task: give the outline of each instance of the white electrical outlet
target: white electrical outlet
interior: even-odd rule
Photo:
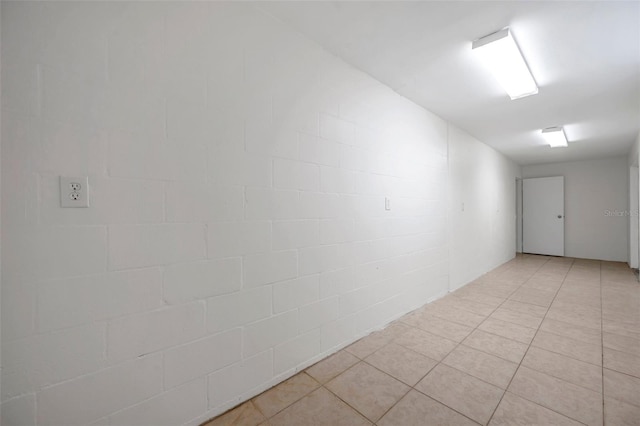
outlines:
[[[89,193],[88,178],[87,176],[81,177],[66,177],[60,176],[60,197],[61,207],[66,208],[85,208],[89,207]]]

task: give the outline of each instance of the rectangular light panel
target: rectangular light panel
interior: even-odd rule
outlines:
[[[562,127],[553,127],[547,128],[542,130],[542,135],[545,139],[549,146],[554,148],[557,147],[567,147],[568,145],[567,139],[564,131]]]
[[[508,28],[506,28],[497,32],[477,40],[472,43],[472,49],[477,52],[481,59],[493,74],[500,84],[508,94],[512,100],[524,97],[538,93],[538,88],[519,49]]]

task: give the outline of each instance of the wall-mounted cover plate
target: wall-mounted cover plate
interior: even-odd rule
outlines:
[[[60,176],[60,195],[61,207],[66,208],[85,208],[89,207],[89,196],[88,178],[87,176],[81,177],[68,177]]]

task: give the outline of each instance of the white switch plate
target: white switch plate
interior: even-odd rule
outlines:
[[[387,210],[387,211],[391,210],[391,202],[390,198],[386,197],[385,198],[385,210]]]
[[[85,208],[89,207],[89,193],[88,178],[87,176],[81,177],[68,177],[60,176],[60,197],[61,207],[66,208]]]

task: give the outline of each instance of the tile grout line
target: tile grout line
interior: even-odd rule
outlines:
[[[418,354],[437,363],[431,368],[412,386],[371,364],[366,359],[375,353],[395,342],[401,336],[412,329],[419,330],[443,339],[452,340],[443,336],[437,335],[421,328],[398,320],[397,321],[405,326],[406,330],[402,333],[391,337],[381,346],[366,356],[362,358],[353,354],[358,360],[355,364],[351,365],[339,374],[324,383],[320,382],[311,376],[310,377],[318,383],[318,387],[306,393],[298,399],[285,407],[277,413],[270,417],[265,417],[267,421],[311,394],[321,388],[323,388],[342,402],[348,407],[360,415],[374,426],[381,420],[402,400],[413,390],[426,397],[446,407],[456,413],[470,420],[475,423],[481,423],[473,419],[442,402],[422,392],[415,388],[428,374],[441,364],[454,369],[470,376],[480,381],[503,390],[501,397],[486,424],[491,422],[506,393],[523,361],[532,345],[533,341],[537,335],[542,323],[546,318],[549,311],[565,283],[570,270],[574,267],[575,260],[572,260],[570,265],[564,275],[562,282],[555,291],[553,298],[547,308],[545,313],[536,329],[533,337],[527,346],[527,348],[507,386],[503,389],[502,388],[477,377],[474,375],[447,365],[443,361],[454,351],[461,346],[470,334],[479,329],[479,327],[509,300],[512,295],[522,288],[542,269],[550,262],[551,258],[548,258],[536,268],[519,286],[515,288],[481,321],[474,327],[458,323],[445,318],[439,319],[456,324],[465,325],[471,329],[468,335],[459,342],[438,361],[422,353],[401,345],[402,349]],[[370,420],[367,416],[329,389],[326,385],[340,375],[353,368],[361,362],[407,386],[408,390],[393,403],[375,422]],[[567,415],[558,412],[534,401],[531,401],[526,398],[522,397],[523,399],[545,408],[564,417],[571,418]],[[601,298],[600,305],[602,310],[602,280],[600,279],[600,292]],[[475,350],[503,359],[502,357],[477,349]],[[463,311],[479,315],[475,312],[461,308],[457,308]],[[603,332],[603,320],[601,314],[601,335]],[[604,415],[604,387],[602,394],[603,400],[603,417]],[[487,333],[508,339],[513,340],[506,337],[487,332]],[[306,373],[306,369],[299,372]],[[508,321],[504,321],[512,324],[516,324]],[[604,361],[602,368],[604,371]],[[602,273],[600,268],[600,277]],[[482,303],[474,300],[471,301]],[[604,350],[602,356],[604,358]]]
[[[451,353],[461,346],[468,336],[478,329],[478,327],[506,302],[510,299],[508,298],[512,295],[525,285],[535,274],[549,262],[549,259],[548,259],[538,267],[521,285],[516,288],[498,305],[492,310],[490,314],[486,316],[483,320],[474,327],[473,327],[471,332],[463,339],[459,342],[457,342],[456,346],[450,351],[428,372],[416,383],[416,385],[422,381],[432,370],[436,368],[441,364],[454,369],[475,378],[476,379],[488,384],[496,387],[502,390],[501,388],[493,384],[489,383],[466,372],[460,370],[454,367],[451,367],[446,364],[443,364],[443,360]],[[450,409],[470,419],[471,418],[458,411],[441,401],[435,399],[430,396],[425,394],[419,390],[414,388],[414,390],[440,403]],[[491,420],[504,395],[507,392],[506,387],[497,405],[487,423],[488,424]],[[498,358],[503,359],[503,358],[497,356],[478,349],[475,349],[481,352],[494,356]],[[441,318],[450,322],[456,323],[455,322],[447,319]],[[479,424],[480,423],[472,419],[471,420]],[[503,335],[498,337],[504,337]],[[493,334],[492,332],[488,334]],[[513,340],[512,338],[508,340]],[[394,406],[398,403],[396,402]],[[451,293],[447,294],[450,295]]]
[[[343,371],[335,377],[329,380],[325,383],[320,385],[333,395],[363,417],[365,419],[370,422],[374,425],[381,419],[385,416],[388,411],[390,410],[412,390],[413,388],[400,380],[394,377],[372,365],[366,362],[364,358],[360,358],[353,354],[359,360],[357,362]],[[397,402],[392,405],[389,409],[384,412],[376,422],[371,421],[366,415],[346,401],[339,395],[334,392],[329,388],[325,385],[333,380],[356,366],[361,363],[364,363],[380,372],[409,387],[409,390],[400,397]],[[372,354],[385,347],[392,342],[389,342],[384,345],[372,353]]]
[[[375,423],[371,421],[366,415],[354,407],[346,401],[340,396],[333,392],[333,391],[324,385],[328,384],[332,379],[321,385],[322,389],[323,388],[327,391],[332,395],[342,402],[349,408],[361,416],[367,421],[374,425]],[[341,374],[342,374],[352,368],[364,360],[360,359],[360,361],[345,370]],[[405,394],[399,399],[404,398]],[[380,418],[384,417],[385,412]],[[304,396],[306,397],[308,395],[308,394]],[[271,418],[266,419],[270,420]],[[336,376],[337,377],[340,375]]]
[[[421,381],[435,368],[440,364],[448,365],[443,362],[448,355],[462,345],[466,337],[459,342],[457,342],[453,349],[447,352],[440,361],[437,361],[433,358],[413,349],[400,345],[404,350],[421,355],[423,357],[431,360],[435,362],[435,365],[424,374],[416,383],[416,385],[412,386],[393,375],[382,370],[374,365],[369,363],[367,360],[372,355],[395,342],[397,339],[405,333],[411,330],[419,330],[431,335],[448,340],[452,340],[452,339],[432,333],[417,326],[398,320],[395,321],[395,323],[403,326],[399,329],[405,329],[402,333],[393,332],[386,336],[381,346],[377,348],[367,355],[362,357],[356,356],[357,360],[355,364],[347,368],[339,374],[336,377],[351,369],[356,365],[362,362],[383,374],[409,387],[402,395],[385,411],[379,417],[374,423],[367,417],[349,403],[334,393],[325,386],[335,378],[326,381],[326,383],[320,383],[319,387],[303,395],[300,399],[304,398],[322,387],[351,409],[362,416],[367,421],[374,425],[379,423],[391,410],[413,390],[432,401],[442,405],[452,411],[470,420],[475,424],[478,422],[465,415],[434,398],[415,389],[415,386]],[[564,277],[554,294],[553,298],[547,308],[545,314],[542,318],[539,326],[537,327],[536,332],[528,345],[526,350],[516,369],[516,373],[531,347],[533,341],[540,331],[542,322],[547,318],[547,315],[560,292],[567,283],[568,276],[570,272],[576,265],[576,261],[572,259],[570,265],[564,275]],[[536,275],[552,259],[547,259],[547,261],[543,262],[536,270],[529,275],[529,278],[524,281],[516,288],[499,304],[481,321],[474,328],[467,326],[471,330],[469,334],[476,330],[497,310],[502,307],[505,302],[509,301],[511,296],[533,279]],[[549,408],[539,403],[518,395],[519,397],[536,405],[546,409],[563,417],[571,419],[570,416]],[[491,422],[507,391],[507,389],[511,384],[515,376],[515,372],[509,383],[505,389],[488,422]],[[600,323],[602,352],[601,356],[602,360],[601,370],[604,371],[604,360],[603,331],[603,326],[604,320],[601,313],[601,319]],[[602,299],[603,292],[602,283],[602,261],[599,264],[599,273],[600,275],[599,286],[601,300],[600,301],[600,307],[602,311],[604,301]],[[498,387],[481,379],[470,373],[460,370],[455,367],[450,367],[485,383]],[[559,377],[543,372],[544,374],[548,374],[553,378],[582,387]],[[602,383],[603,388],[601,393],[602,397],[603,420],[604,422],[604,383]],[[454,306],[454,307],[463,311],[476,314],[475,312]],[[461,324],[450,320],[442,318],[443,321],[447,321],[453,324]],[[299,400],[282,409],[282,411],[299,401]],[[561,354],[562,355],[574,359],[576,359],[567,355]],[[602,382],[604,382],[604,374],[602,377]],[[566,323],[570,325],[575,325],[570,323]],[[305,372],[306,369],[301,371],[301,372]],[[520,302],[524,304],[528,302]],[[393,321],[389,326],[393,325]],[[498,356],[492,354],[488,354],[494,356]],[[626,375],[626,373],[620,373]],[[584,388],[590,390],[590,388]],[[485,352],[480,350],[478,351]]]
[[[562,283],[555,292],[554,296],[551,302],[547,308],[547,310],[541,321],[539,326],[535,329],[536,331],[534,335],[529,344],[527,344],[527,349],[523,355],[511,379],[505,389],[492,414],[487,423],[488,424],[490,423],[505,395],[508,391],[508,389],[522,363],[528,352],[539,330],[542,323],[546,317],[547,314],[556,297],[563,285],[570,270],[573,266],[574,261],[572,260],[571,264],[564,275]],[[535,272],[507,297],[504,302],[500,304],[496,310],[505,302],[510,299],[508,298],[512,295],[525,285],[532,277],[550,261],[550,258],[540,266]],[[557,413],[558,414],[568,418],[568,417],[563,414],[537,403],[538,402],[530,401],[535,404],[548,409]],[[476,349],[482,352],[487,353],[487,352]],[[523,399],[528,400],[528,399],[522,397]],[[520,303],[526,303],[525,301]],[[499,337],[504,337],[503,335]],[[503,359],[505,358],[497,357]],[[478,324],[481,325],[482,323]]]
[[[533,343],[543,322],[547,315],[565,281],[566,281],[566,278],[574,264],[575,260],[572,260],[570,265],[565,274],[561,284],[556,291],[553,298],[546,311],[536,331],[520,361],[504,392],[494,410],[487,424],[489,424],[493,418],[494,415],[500,405],[518,371],[521,367],[522,363]],[[570,417],[564,415],[563,414],[537,403],[533,401],[529,401],[535,404],[548,409],[568,418]],[[551,259],[549,259],[537,270],[539,270]],[[528,399],[521,397],[526,400]]]
[[[437,402],[459,414],[469,419],[475,423],[481,424],[462,413],[442,402],[430,396],[425,394],[419,390],[415,388],[427,375],[441,364],[449,367],[448,365],[442,362],[449,354],[457,349],[461,345],[466,338],[466,337],[459,342],[458,341],[455,347],[444,356],[441,360],[437,361],[437,364],[435,365],[418,380],[414,386],[409,386],[410,388],[406,393],[387,409],[383,415],[373,424],[375,424],[380,420],[392,409],[412,390],[414,390],[427,397]],[[543,262],[530,277],[526,280],[519,286],[512,291],[504,300],[504,301],[494,308],[489,315],[477,325],[475,326],[469,334],[473,333],[485,320],[505,303],[513,293],[514,293],[519,289],[534,276],[536,272],[540,270],[549,260]],[[379,348],[374,353],[394,342],[399,336],[392,339]],[[407,384],[403,382],[383,371],[374,366],[371,366],[374,368],[402,383]],[[361,413],[345,401],[344,402],[349,406],[368,419],[368,418]],[[494,386],[496,386],[474,376],[469,375],[479,380]],[[420,330],[421,330],[419,327],[415,327],[406,323],[407,326]],[[444,318],[439,318],[453,323],[460,324],[450,320]],[[364,362],[368,365],[371,365],[364,360],[364,358],[360,358],[360,362]],[[459,370],[454,367],[450,367],[455,369],[462,372],[464,374],[470,374]],[[412,350],[401,345],[399,345],[408,350]],[[354,367],[351,365],[346,371]],[[433,335],[445,339],[447,339],[441,336]],[[467,312],[471,312],[461,308],[459,308]],[[421,355],[426,357],[432,359],[423,354]],[[422,330],[427,333],[432,334],[427,331]],[[338,395],[335,396],[342,400]],[[448,293],[447,296],[452,294],[453,293]],[[506,392],[506,388],[504,391]]]
[[[428,374],[441,364],[445,357],[458,347],[462,343],[459,343],[439,361],[401,345],[402,348],[416,353],[428,359],[435,361],[437,363],[423,375],[420,378],[413,386],[407,384],[374,366],[368,363],[363,359],[360,360],[368,365],[410,387],[409,390],[385,411],[383,415],[373,424],[375,425],[405,397],[409,393],[413,390],[430,399],[440,404],[477,424],[480,424],[466,415],[438,400],[426,394],[415,388]],[[397,338],[392,340],[374,352],[374,353],[394,342]],[[410,328],[414,328],[423,331],[427,333],[432,334],[419,328],[408,325]],[[441,336],[433,335],[445,339],[447,339]]]
[[[555,410],[545,406],[535,401],[533,401],[519,395],[518,394],[519,397],[524,399],[530,402],[540,406],[556,413],[564,417],[566,417],[582,424],[584,424],[584,423],[578,420],[573,418],[566,414],[561,413]],[[581,385],[578,385],[558,377],[551,375],[547,373],[541,372],[543,374],[549,375],[550,377],[569,383],[584,389],[591,390],[589,391],[596,392],[592,390],[594,389],[587,388]],[[576,359],[575,358],[562,354],[558,354],[572,359]],[[557,296],[557,294],[566,280],[567,279],[563,280],[563,284],[560,287],[556,293]],[[602,389],[601,396],[602,394],[603,400],[604,398],[604,389]],[[581,361],[592,365],[596,365],[585,361]],[[564,321],[555,320],[554,321],[562,322]],[[559,335],[557,336],[564,337],[566,336]],[[557,353],[550,350],[548,351],[555,353]],[[567,324],[572,325],[574,324],[567,323]],[[602,316],[601,318],[601,324],[602,322]],[[573,261],[572,263],[572,268],[573,266]],[[555,296],[554,299],[555,301]],[[546,314],[545,317],[546,319]],[[525,355],[526,357],[526,352]],[[603,403],[604,405],[604,400]]]
[[[392,343],[401,336],[397,336],[386,343],[364,358],[360,358],[354,354],[352,354],[360,360],[339,374],[342,374],[362,362],[401,383],[409,387],[409,389],[393,404],[384,412],[376,422],[371,422],[374,426],[405,397],[413,390],[430,399],[450,409],[475,423],[479,423],[467,416],[428,395],[426,395],[414,387],[426,376],[441,363],[441,362],[401,345],[397,345],[404,349],[415,353],[435,362],[437,363],[419,379],[413,386],[406,383],[373,365],[367,362],[365,359]],[[369,420],[369,418],[332,391],[323,384],[322,386],[354,410],[360,414],[366,419]],[[414,328],[420,330],[419,328],[406,324],[407,328]]]
[[[473,375],[455,368],[443,363],[444,359],[451,353],[461,346],[466,339],[470,335],[475,331],[496,311],[517,291],[525,285],[541,268],[549,262],[549,259],[548,259],[543,263],[524,281],[516,288],[507,295],[502,302],[495,307],[483,320],[474,327],[469,327],[467,324],[467,327],[472,328],[472,331],[463,339],[459,342],[457,342],[456,346],[450,351],[426,374],[420,379],[416,385],[422,381],[430,372],[441,364],[453,369],[459,371],[464,374],[466,374],[482,382],[498,388],[504,391],[501,397],[496,406],[496,408],[487,422],[487,424],[490,422],[493,415],[500,404],[504,395],[508,391],[505,389],[501,389],[500,387],[479,378]],[[414,388],[418,392],[440,403],[446,407],[460,414],[476,423],[480,424],[480,423],[461,413],[443,402],[437,400],[428,395],[425,394]],[[504,359],[502,358],[479,349],[475,349],[480,352],[497,357],[497,358]],[[444,318],[440,318],[440,319],[459,324],[454,321]],[[465,323],[460,325],[466,325]],[[503,335],[498,337],[504,337]],[[492,332],[488,334],[493,334]],[[459,308],[463,310],[465,309]]]
[[[433,398],[430,396],[423,393],[414,387],[421,381],[434,369],[439,365],[442,364],[449,367],[461,372],[461,373],[466,374],[492,386],[499,387],[491,383],[487,382],[468,373],[460,370],[454,367],[451,367],[443,363],[444,359],[452,352],[456,350],[460,346],[461,346],[466,338],[466,336],[461,342],[457,342],[456,346],[443,357],[442,360],[438,361],[436,365],[421,377],[419,381],[413,386],[409,386],[409,390],[390,407],[385,412],[378,421],[381,419],[407,395],[412,390],[416,391],[430,399],[435,401],[439,403],[453,411],[469,419],[475,423],[481,424],[480,423],[472,419],[466,415],[458,411],[444,403],[438,400]],[[484,320],[482,320],[479,324],[472,328],[472,330],[469,334],[478,329],[478,327],[506,302],[508,301],[510,296],[511,296],[526,284],[530,279],[534,277],[537,272],[541,269],[548,263],[550,259],[548,259],[538,267],[535,272],[534,272],[519,286],[512,291],[503,301],[503,302],[496,306],[491,312],[491,313],[486,316]],[[370,364],[363,358],[358,357],[360,362],[364,362],[384,374],[388,375],[398,381],[402,383],[406,384],[385,372]],[[488,422],[490,422],[504,396],[506,393],[511,381],[510,381],[509,385],[505,388],[501,398],[493,412]],[[394,342],[399,336],[390,340],[382,346],[372,353],[374,353]],[[336,396],[346,404],[364,417],[368,420],[368,418],[361,413],[347,402],[343,400],[337,394]],[[562,283],[555,292],[554,297],[552,301],[547,308],[547,313],[550,308],[557,294],[562,286]],[[434,334],[428,331],[420,329],[419,327],[416,327],[409,324],[406,324],[408,327],[424,331],[430,334]],[[563,284],[565,280],[568,273],[571,268],[571,265],[567,270],[567,271],[564,275]],[[516,369],[516,373],[525,355],[526,356],[526,351]],[[450,319],[440,318],[440,319],[454,323],[459,324],[454,321],[448,320]],[[560,415],[567,417],[563,414],[550,409],[550,410],[555,412]],[[471,311],[460,308],[463,311],[467,312],[476,313]],[[528,345],[527,352],[531,345],[532,340]],[[404,347],[402,348],[415,352],[409,348]],[[504,359],[493,354],[489,354],[498,358]],[[487,352],[477,349],[477,350],[488,354]],[[350,366],[346,371],[352,368],[354,366]],[[536,330],[536,334],[539,329],[539,325]],[[426,357],[432,359],[423,354],[419,354]],[[537,405],[541,405],[532,401],[530,401]],[[436,335],[434,336],[445,338],[441,336]],[[542,322],[546,316],[546,312],[544,318],[543,316]],[[526,303],[525,301],[520,303]],[[513,375],[511,379],[513,381]],[[328,388],[325,389],[329,390],[333,394]],[[464,323],[460,325],[465,325]],[[492,332],[488,334],[493,334]],[[450,338],[446,340],[451,340]],[[546,406],[545,408],[549,409]],[[498,336],[501,337],[505,336]],[[377,422],[373,423],[376,424]],[[573,260],[572,263],[573,266]],[[535,339],[535,334],[534,337]],[[514,339],[509,339],[512,340]],[[512,362],[514,361],[509,361]],[[515,377],[515,372],[514,375]],[[522,398],[525,399],[527,398]]]

